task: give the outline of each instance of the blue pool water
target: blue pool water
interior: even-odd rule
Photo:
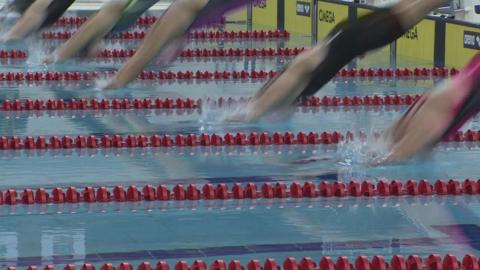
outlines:
[[[280,261],[289,256],[309,256],[317,260],[323,255],[338,256],[411,254],[452,253],[460,256],[467,253],[480,254],[480,201],[476,196],[407,197],[337,198],[210,201],[66,204],[0,206],[0,265],[58,264],[91,262],[97,265],[108,262],[128,261],[134,263],[164,259],[171,261],[201,259],[207,260],[236,258],[240,260],[274,258]],[[324,180],[381,179],[456,179],[477,178],[480,174],[479,160],[480,149],[476,143],[444,143],[427,156],[403,164],[371,168],[361,150],[368,147],[358,141],[344,145],[241,147],[181,147],[165,149],[25,150],[0,152],[0,190],[8,189],[69,187],[129,185],[195,183],[272,182],[280,181],[311,180],[317,183]],[[407,108],[400,107],[299,109],[286,120],[278,121],[267,120],[254,124],[226,124],[219,121],[230,109],[172,110],[0,112],[0,135],[68,135],[72,136],[92,134],[215,133],[239,132],[360,131],[368,133],[384,129]],[[176,82],[172,83],[138,82],[117,91],[100,91],[101,82],[19,84],[0,83],[0,99],[101,98],[188,97],[192,98],[251,97],[263,82],[243,82],[230,80],[215,82]],[[336,80],[328,84],[318,95],[419,94],[440,82],[432,80],[377,80]],[[163,69],[174,70],[277,70],[290,59],[225,58],[201,61],[178,60]],[[48,68],[40,64],[42,52],[60,41],[44,42],[40,45],[30,41],[15,46],[34,52],[27,62],[3,62],[0,71],[42,71]],[[287,42],[190,42],[185,45],[190,48],[305,46],[309,44],[305,39],[293,38]],[[75,61],[51,67],[47,70],[101,71],[117,69],[123,61]],[[105,48],[127,48],[139,43],[105,42]],[[478,116],[463,128],[480,129]],[[299,159],[318,158],[316,162],[298,164]],[[149,69],[160,70],[159,64],[154,64]]]

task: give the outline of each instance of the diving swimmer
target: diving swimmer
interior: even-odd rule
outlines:
[[[238,120],[247,121],[254,121],[267,113],[289,105],[299,97],[312,95],[331,79],[346,64],[354,58],[366,52],[388,44],[398,38],[413,26],[429,12],[448,0],[402,0],[392,7],[376,11],[353,22],[344,22],[335,28],[325,40],[315,47],[299,56],[278,76],[266,83],[255,96],[244,115],[237,116]],[[161,19],[154,25],[135,55],[126,62],[107,86],[107,88],[116,88],[124,86],[133,80],[152,59],[169,45],[171,41],[177,39],[193,26],[201,25],[202,18],[211,18],[234,7],[244,5],[250,1],[209,0],[177,0]]]
[[[454,77],[442,85],[439,89],[428,91],[414,104],[407,111],[394,125],[387,130],[384,137],[389,145],[390,152],[386,156],[375,162],[377,164],[402,161],[407,159],[420,152],[430,149],[443,139],[455,132],[468,120],[480,111],[480,53],[477,53],[463,69]]]
[[[258,91],[245,111],[238,115],[234,116],[234,120],[247,121],[255,121],[267,114],[289,106],[299,98],[313,95],[335,76],[340,69],[353,59],[369,51],[385,46],[400,37],[433,9],[443,4],[446,0],[401,0],[390,8],[382,9],[360,18],[354,22],[344,22],[339,24],[325,39],[312,49],[303,53],[296,58],[277,76],[268,82]]]

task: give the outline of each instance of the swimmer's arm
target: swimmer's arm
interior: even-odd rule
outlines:
[[[28,8],[17,23],[2,37],[2,41],[6,42],[14,40],[22,39],[31,33],[39,29],[39,28],[45,20],[47,16],[47,9],[50,4],[53,0],[37,0]]]
[[[304,52],[292,61],[285,71],[272,81],[268,83],[258,91],[253,100],[249,105],[246,112],[245,121],[255,121],[268,113],[290,105],[300,96],[303,89],[304,89],[313,69],[322,61],[326,52],[323,45],[320,44],[312,49]]]
[[[401,125],[394,123],[393,127],[395,130],[387,135],[387,141],[392,144],[390,152],[383,158],[379,161],[375,161],[374,164],[379,163],[379,164],[393,162],[403,161],[427,149],[433,145],[446,130],[455,115],[454,109],[458,103],[458,91],[462,88],[461,79],[457,78],[448,82],[440,88],[425,95],[425,101],[411,117],[403,119]]]
[[[107,88],[116,88],[124,86],[135,79],[137,76],[160,51],[170,44],[170,41],[177,40],[185,33],[196,18],[201,10],[206,4],[208,0],[176,0],[167,11],[153,26],[148,33],[143,42],[134,55],[125,63],[106,87]]]
[[[107,34],[115,25],[121,17],[124,9],[130,1],[126,0],[111,0],[102,7],[99,12],[92,17],[84,24],[78,30],[70,39],[55,50],[45,61],[46,63],[61,62],[66,60],[76,55],[87,46],[91,43],[99,40]]]

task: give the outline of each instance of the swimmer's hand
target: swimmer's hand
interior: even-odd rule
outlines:
[[[227,114],[223,116],[222,122],[241,123],[247,123],[254,122],[258,120],[258,119],[259,118],[254,116],[258,114],[257,110],[256,103],[255,104],[256,97],[255,97],[251,99],[246,103],[240,103],[236,106],[231,108],[231,110]]]
[[[331,157],[317,157],[313,156],[308,158],[302,159],[301,159],[290,162],[290,164],[306,164],[318,162],[325,161],[334,161],[335,159]]]
[[[17,40],[19,40],[19,38],[16,38],[12,36],[8,33],[4,34],[4,35],[0,37],[0,43],[8,43],[13,42]]]
[[[389,152],[387,155],[376,157],[372,159],[372,160],[368,162],[369,165],[374,167],[379,166],[397,163],[399,163],[404,160],[398,156],[393,152]]]
[[[102,87],[103,90],[112,90],[120,88],[124,86],[124,85],[119,82],[116,78],[116,76],[109,81],[108,82],[105,86]]]
[[[233,123],[237,122],[238,123],[253,122],[253,119],[251,115],[251,103],[250,103],[245,107],[241,107],[237,109],[230,114],[224,117],[223,122],[231,122]]]
[[[410,158],[430,148],[429,145],[436,137],[434,132],[429,134],[425,130],[415,127],[419,124],[411,119],[405,124],[395,126],[396,130],[385,135],[384,139],[388,141],[390,144],[388,152],[384,155],[373,157],[369,163],[372,166],[378,166],[398,163],[407,161]],[[393,134],[400,135],[400,137],[393,138]],[[409,124],[415,124],[413,125],[407,125]]]
[[[56,62],[56,57],[54,56],[56,55],[50,54],[48,56],[47,55],[43,61],[43,63],[47,65],[52,64]]]
[[[246,122],[246,119],[245,114],[241,113],[233,113],[235,114],[227,115],[223,120],[223,122],[228,122],[233,123],[237,122],[238,123]]]

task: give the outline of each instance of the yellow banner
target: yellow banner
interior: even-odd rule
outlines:
[[[363,67],[366,68],[378,65],[379,66],[389,66],[390,64],[390,45],[388,45],[384,47],[370,52],[365,55],[365,57],[360,57],[357,62],[357,64],[359,68]],[[373,12],[373,10],[365,8],[357,8],[357,18],[359,18],[369,14]]]
[[[334,27],[340,22],[344,20],[348,19],[349,14],[348,9],[349,9],[347,5],[331,3],[327,2],[319,1],[317,9],[317,41],[327,36]]]
[[[247,22],[247,9],[245,8],[240,8],[238,9],[231,11],[233,12],[228,12],[225,16],[227,20],[227,21],[242,22]],[[229,30],[244,30],[245,27],[238,27],[238,25],[232,24],[226,24],[226,29]]]
[[[434,58],[435,21],[431,20],[425,19],[411,29],[405,34],[397,40],[397,66],[409,66],[420,65],[433,64]],[[389,64],[390,54],[390,44],[380,49],[369,53],[368,55],[368,59],[374,59],[380,63],[378,64]],[[357,17],[362,17],[374,11],[366,8],[357,8]],[[371,64],[365,59],[360,61],[359,65],[362,66]]]
[[[405,33],[402,37],[397,40],[397,59],[412,59],[412,61],[419,61],[428,63],[433,64],[434,60],[435,32],[435,21],[427,19],[424,19],[412,28]],[[398,63],[400,65],[402,64]]]
[[[310,36],[312,32],[312,16],[313,0],[285,0],[285,27],[289,32]]]
[[[278,0],[263,0],[258,2],[254,2],[252,13],[252,25],[254,29],[277,29],[277,20]]]
[[[466,26],[447,23],[446,26],[445,54],[445,65],[448,67],[453,67],[460,68],[464,66],[468,61],[472,57],[477,53],[480,46],[480,28]]]
[[[368,14],[372,13],[373,11],[373,10],[365,8],[357,8],[357,18],[359,18]]]

